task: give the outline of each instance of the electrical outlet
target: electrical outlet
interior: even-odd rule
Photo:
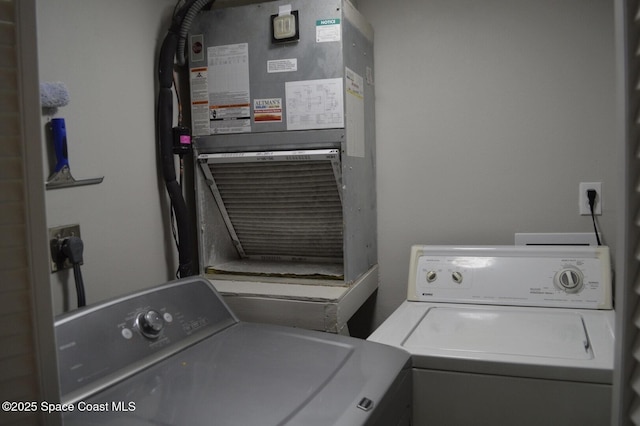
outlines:
[[[595,215],[602,215],[602,195],[601,182],[581,182],[579,185],[579,211],[580,215],[591,215],[591,212],[588,199],[587,192],[590,189],[594,189],[597,194],[595,199],[594,210]]]
[[[62,243],[64,239],[73,236],[80,237],[80,224],[75,224],[73,225],[69,225],[51,228],[49,228],[49,239],[51,255],[51,272],[53,273],[65,269],[72,268],[73,266],[69,260],[64,258],[61,252]]]

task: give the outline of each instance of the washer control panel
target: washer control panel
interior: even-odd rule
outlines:
[[[166,284],[76,311],[56,319],[55,326],[61,394],[70,399],[76,394],[81,395],[88,387],[108,383],[116,377],[129,374],[137,368],[142,368],[183,349],[187,346],[234,325],[238,321],[209,282],[202,278],[190,278]]]
[[[477,247],[428,246],[412,246],[408,291],[408,300],[421,301],[559,307],[595,309],[612,309],[611,293],[612,289],[609,252],[607,247],[573,246],[495,246]]]
[[[568,293],[576,293],[580,292],[583,288],[584,282],[584,276],[582,272],[579,268],[569,267],[564,268],[557,272],[554,278],[554,282],[558,289],[565,291]]]
[[[153,309],[149,309],[139,314],[136,319],[136,326],[140,331],[142,335],[146,337],[151,339],[155,339],[159,337],[165,323],[162,315]],[[168,312],[167,315],[172,316]]]

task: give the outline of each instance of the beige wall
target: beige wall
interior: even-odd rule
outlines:
[[[46,191],[47,222],[49,227],[79,223],[84,244],[84,264],[82,268],[88,303],[167,281],[174,276],[174,258],[173,241],[169,232],[164,184],[158,177],[155,135],[155,81],[158,50],[168,27],[175,0],[97,1],[69,0],[38,0],[37,7],[40,79],[44,81],[62,81],[67,85],[70,95],[70,104],[60,109],[57,116],[65,118],[71,171],[76,179],[104,176],[103,184]],[[59,314],[65,307],[76,308],[73,274],[68,270],[51,275],[55,310]],[[50,152],[43,160],[46,177],[50,172]]]
[[[404,299],[410,245],[415,243],[460,244],[512,244],[514,232],[591,232],[590,218],[578,215],[578,182],[602,181],[604,214],[600,219],[606,243],[614,246],[617,189],[614,185],[619,166],[615,164],[613,6],[608,0],[585,2],[574,0],[442,0],[414,1],[358,0],[358,7],[375,28],[375,53],[379,261],[381,278],[376,319],[380,323]],[[48,226],[80,223],[85,247],[84,275],[89,303],[171,279],[176,259],[167,224],[165,189],[156,172],[154,84],[157,50],[166,30],[174,0],[149,0],[125,1],[41,0],[37,1],[40,80],[66,82],[72,102],[57,115],[66,118],[71,169],[76,179],[105,175],[101,185],[46,192]],[[51,276],[56,310],[76,306],[72,274],[60,273]],[[45,174],[49,174],[49,158],[44,159]]]
[[[615,246],[617,181],[620,166],[615,163],[615,88],[613,3],[607,0],[585,2],[577,0],[442,0],[414,1],[358,0],[359,9],[375,28],[376,113],[380,286],[376,321],[384,320],[405,297],[410,244],[514,244],[514,232],[592,232],[590,217],[578,215],[578,182],[602,182],[604,213],[600,220],[607,245]]]

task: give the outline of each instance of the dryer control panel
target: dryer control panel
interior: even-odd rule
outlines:
[[[412,246],[408,291],[408,300],[418,301],[554,307],[593,309],[612,309],[612,289],[609,247],[571,246]]]

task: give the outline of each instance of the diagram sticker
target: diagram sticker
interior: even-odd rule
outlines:
[[[299,81],[285,83],[286,108],[287,130],[325,129],[330,128],[344,128],[343,82],[342,78]]]

